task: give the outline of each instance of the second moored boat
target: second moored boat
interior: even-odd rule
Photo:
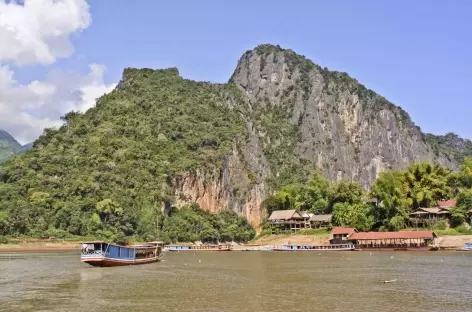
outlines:
[[[353,244],[340,244],[336,245],[281,245],[283,246],[273,248],[274,251],[320,251],[318,252],[325,251],[351,251],[355,250],[355,245]]]
[[[165,251],[230,251],[232,250],[232,246],[228,244],[209,245],[203,244],[205,245],[165,245],[164,248]]]

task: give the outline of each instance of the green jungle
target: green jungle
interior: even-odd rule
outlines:
[[[275,210],[295,209],[308,211],[317,214],[325,214],[332,213],[332,225],[353,227],[361,231],[378,230],[388,230],[395,231],[414,226],[410,221],[409,214],[419,208],[436,207],[439,200],[457,199],[457,206],[451,210],[451,225],[454,229],[448,233],[465,233],[469,231],[466,225],[469,211],[472,207],[472,158],[466,158],[457,173],[448,168],[426,162],[413,164],[403,171],[391,171],[381,173],[372,186],[370,192],[365,192],[357,182],[342,181],[338,183],[330,183],[316,170],[305,183],[296,183],[287,185],[279,189],[276,193],[265,200],[265,205],[269,213]],[[449,225],[444,221],[439,221],[431,226],[434,230],[445,230]]]

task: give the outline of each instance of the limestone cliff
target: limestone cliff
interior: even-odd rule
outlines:
[[[345,73],[330,71],[293,52],[273,45],[262,45],[242,55],[229,83],[238,89],[227,97],[226,105],[238,110],[245,122],[246,141],[235,143],[220,172],[210,176],[202,174],[183,174],[176,182],[176,204],[196,201],[204,208],[214,212],[228,207],[245,216],[257,227],[264,213],[259,205],[276,186],[307,173],[316,165],[332,182],[344,179],[358,181],[367,189],[380,172],[391,169],[402,169],[412,162],[421,161],[433,161],[456,169],[459,158],[451,157],[452,143],[436,143],[441,137],[424,134],[411,120],[407,113],[381,96],[363,86]],[[470,147],[470,141],[457,138],[454,145],[457,154]]]

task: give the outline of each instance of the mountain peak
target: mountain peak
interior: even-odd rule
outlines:
[[[7,132],[4,130],[0,129],[0,163],[2,163],[14,155],[22,151],[24,149],[23,148],[19,142],[12,136]]]

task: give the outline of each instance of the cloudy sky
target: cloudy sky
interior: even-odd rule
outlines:
[[[113,89],[125,67],[141,67],[160,68],[176,66],[185,78],[225,83],[231,75],[241,54],[261,43],[274,43],[292,49],[324,67],[347,72],[362,83],[408,111],[415,122],[425,131],[439,134],[452,131],[472,140],[471,122],[472,108],[469,92],[472,81],[472,39],[472,0],[445,1],[435,0],[361,1],[329,1],[243,0],[231,2],[216,0],[197,1],[185,0],[162,1],[150,0],[131,1],[127,0],[0,0],[0,128],[8,131],[22,143],[30,142],[38,137],[44,128],[60,125],[59,117],[71,110],[85,111],[94,105],[96,98]]]
[[[89,72],[82,74],[57,67],[58,60],[70,58],[74,53],[74,46],[71,41],[71,37],[80,35],[83,30],[91,26],[92,19],[89,6],[84,0],[61,1],[45,0],[28,0],[21,5],[11,2],[0,2],[0,127],[6,130],[23,143],[32,141],[40,135],[45,127],[52,127],[60,125],[59,117],[71,110],[85,111],[94,105],[95,99],[115,87],[113,83],[106,84],[103,80],[103,74],[106,68],[103,64],[90,63],[87,67]],[[33,78],[35,67],[42,67],[43,70],[35,70],[42,75],[37,79]],[[27,75],[20,80],[16,76],[23,72]],[[30,78],[27,71],[31,72]]]

